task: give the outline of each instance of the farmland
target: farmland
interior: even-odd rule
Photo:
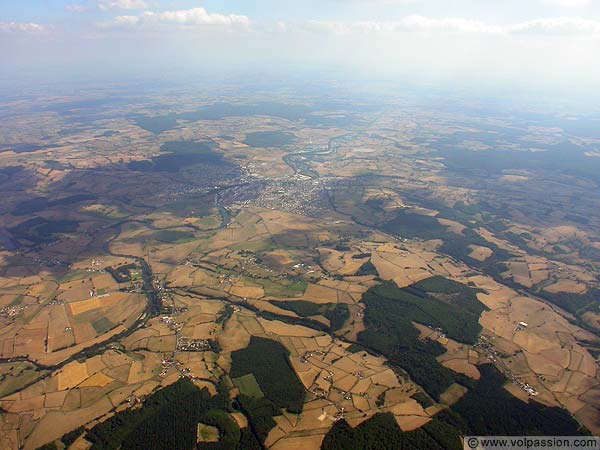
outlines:
[[[475,114],[462,117],[399,97],[383,99],[349,92],[332,102],[307,93],[221,90],[199,87],[197,91],[159,91],[145,101],[110,102],[100,116],[73,118],[90,113],[84,106],[69,108],[69,120],[30,99],[10,106],[20,113],[6,120],[0,162],[1,212],[0,243],[0,448],[34,450],[47,444],[74,449],[147,448],[310,449],[371,448],[382,434],[386,448],[455,448],[461,434],[571,434],[600,432],[599,329],[600,221],[594,159],[583,156],[600,141],[569,136],[574,156],[567,171],[552,163],[567,132],[544,126],[527,115]],[[492,144],[509,153],[486,160],[463,146],[490,153]],[[70,104],[67,94],[52,101]],[[528,151],[543,145],[546,152]]]

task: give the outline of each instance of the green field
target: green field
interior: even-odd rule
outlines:
[[[252,280],[264,288],[266,295],[276,297],[291,297],[303,295],[307,287],[307,283],[301,280],[297,281],[283,280],[274,281],[270,279],[254,279]]]
[[[113,328],[113,324],[112,323],[109,319],[105,317],[102,317],[92,322],[92,325],[94,329],[98,334],[102,334],[107,332],[108,331]]]
[[[239,389],[241,394],[251,397],[260,398],[264,397],[264,394],[261,389],[253,374],[249,374],[236,378],[232,380],[235,386]]]
[[[0,364],[0,396],[6,396],[20,389],[46,372],[42,371],[37,371],[34,366],[24,362],[17,362],[15,363],[6,363]]]
[[[254,147],[282,147],[287,145],[294,141],[295,137],[292,133],[276,131],[261,131],[259,132],[248,133],[244,141],[245,144]]]
[[[270,240],[268,239],[263,241],[247,242],[242,242],[231,245],[230,248],[237,251],[249,251],[255,253],[260,252],[264,252],[274,250],[278,247]]]
[[[152,235],[153,239],[154,239],[160,242],[172,244],[180,244],[192,241],[195,239],[194,234],[190,232],[178,230],[161,230],[156,232]]]
[[[117,206],[111,206],[107,206],[94,210],[85,210],[83,211],[85,214],[97,217],[101,217],[111,219],[118,219],[126,217],[129,215],[127,212],[123,211]]]

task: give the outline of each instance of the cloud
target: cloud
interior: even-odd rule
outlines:
[[[507,31],[514,34],[521,33],[544,34],[573,35],[600,35],[600,21],[575,17],[577,18],[567,17],[558,17],[556,18],[537,19],[519,23],[512,26],[508,27]]]
[[[406,31],[417,31],[428,32],[441,31],[463,33],[472,33],[496,35],[538,34],[577,35],[600,35],[600,21],[575,17],[563,17],[536,19],[509,25],[494,25],[480,21],[461,18],[431,18],[412,14],[397,21],[366,21],[350,22],[328,21],[310,21],[301,25],[301,29],[337,34],[360,33],[376,33]]]
[[[82,13],[86,11],[87,9],[84,5],[78,4],[69,4],[65,5],[65,10],[69,12],[78,13]]]
[[[114,19],[114,24],[118,26],[129,26],[136,25],[140,20],[140,18],[136,16],[119,16]]]
[[[130,10],[137,10],[146,9],[150,6],[143,0],[98,0],[98,8],[104,11],[113,9]]]
[[[482,33],[497,33],[501,32],[501,27],[488,25],[479,21],[457,18],[447,18],[437,19],[414,15],[405,17],[397,21],[366,21],[350,22],[328,21],[309,21],[302,25],[302,28],[312,31],[319,31],[337,34],[362,33],[378,33],[402,31],[451,31],[471,33],[475,32]]]
[[[148,20],[164,23],[169,23],[183,25],[249,25],[250,22],[247,16],[231,14],[228,15],[209,13],[202,7],[187,10],[169,11],[159,13],[145,12],[144,17]]]
[[[411,30],[437,30],[456,31],[472,33],[496,33],[501,31],[500,27],[493,25],[489,25],[483,22],[479,21],[461,18],[430,18],[422,16],[413,15],[403,18],[397,25],[399,28]]]
[[[202,26],[246,26],[250,25],[250,19],[245,15],[228,14],[210,13],[203,8],[199,7],[186,10],[155,12],[147,11],[137,16],[128,15],[118,16],[112,21],[99,24],[103,28],[118,27],[127,27],[149,25],[167,25],[187,27]]]
[[[46,31],[47,27],[36,23],[28,22],[27,23],[21,22],[0,22],[0,32],[5,32],[12,33],[10,32],[21,33],[38,33]]]
[[[577,7],[586,6],[590,4],[590,0],[543,0],[543,3],[563,7]]]

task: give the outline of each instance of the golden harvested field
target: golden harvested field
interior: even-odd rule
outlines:
[[[229,293],[238,297],[247,298],[259,299],[264,297],[265,293],[263,288],[258,286],[251,286],[235,285],[230,288]]]
[[[337,303],[339,296],[339,291],[338,290],[323,286],[309,283],[304,293],[301,298],[318,304],[323,303]]]
[[[291,325],[275,320],[272,321],[261,318],[257,319],[261,325],[267,333],[272,333],[276,335],[281,335],[301,337],[312,337],[321,334],[320,332],[304,327],[296,325]]]
[[[32,297],[34,297],[42,301],[48,301],[53,295],[58,287],[57,283],[53,281],[45,281],[45,282],[34,284],[29,287],[27,294]]]
[[[527,176],[517,175],[503,175],[499,180],[511,183],[516,183],[526,181],[529,179]]]
[[[94,288],[98,291],[104,290],[105,292],[109,292],[113,291],[118,290],[119,286],[112,277],[111,275],[107,274],[101,274],[94,277],[93,276],[92,281]]]
[[[87,422],[100,415],[106,414],[113,407],[108,398],[104,397],[96,404],[86,408],[80,408],[74,411],[66,412],[51,411],[46,414],[27,438],[24,449],[33,450],[50,440],[58,438],[73,429]]]
[[[64,301],[68,303],[71,302],[80,301],[86,299],[90,297],[90,292],[93,288],[93,284],[88,280],[81,280],[84,282],[78,282],[74,285],[68,286],[61,285],[60,290],[61,291],[58,296],[59,299]]]
[[[320,255],[321,263],[326,270],[331,273],[337,273],[341,275],[351,275],[357,272],[363,264],[369,260],[369,258],[353,258],[360,254],[357,252],[341,252],[328,248],[319,248],[318,250]]]
[[[187,265],[179,265],[174,268],[168,275],[168,282],[170,286],[175,287],[180,287],[193,286],[194,284],[193,277],[196,270],[195,268]]]
[[[446,227],[455,234],[462,235],[464,230],[466,227],[460,223],[452,220],[440,218],[437,218],[438,222],[442,225]]]
[[[100,298],[95,297],[90,299],[74,302],[69,304],[70,312],[75,316],[83,313],[89,311],[97,309],[103,306]]]
[[[56,305],[49,308],[50,312],[49,311],[50,317],[48,322],[47,343],[47,347],[50,352],[55,350],[64,348],[74,344],[75,342],[73,333],[65,331],[71,325],[64,305]]]
[[[411,246],[405,245],[403,250],[389,244],[384,244],[374,249],[371,261],[375,266],[381,278],[387,280],[392,280],[400,287],[404,287],[435,275],[454,277],[460,276],[465,270],[463,267],[458,266],[447,258],[440,255],[425,248],[427,244]]]
[[[73,362],[63,367],[63,368],[58,374],[58,390],[66,390],[76,386],[84,380],[88,378],[88,374],[86,364],[77,362]]]
[[[18,331],[15,336],[12,350],[13,354],[7,357],[22,355],[36,355],[44,353],[44,340],[47,334],[47,321],[36,321],[28,324]]]
[[[271,312],[282,316],[297,317],[299,316],[292,311],[281,308],[274,305],[268,301],[259,300],[257,301],[252,301],[251,304],[257,307],[262,311]]]
[[[455,359],[445,359],[442,363],[442,365],[454,371],[454,372],[461,373],[472,379],[480,379],[480,373],[476,366],[472,364],[466,359],[457,358]]]
[[[558,293],[562,292],[569,293],[576,293],[580,294],[585,292],[587,289],[586,285],[579,282],[573,280],[563,279],[559,279],[554,283],[550,285],[545,287],[544,290],[551,293]]]
[[[79,385],[80,388],[87,387],[103,387],[109,384],[115,380],[103,373],[99,372],[95,373],[84,381]]]
[[[490,257],[493,252],[490,248],[481,246],[473,245],[469,245],[471,252],[468,256],[479,261],[484,261]]]
[[[467,393],[467,389],[465,387],[455,383],[452,385],[442,394],[440,399],[443,404],[450,406],[457,402],[459,399]]]
[[[263,259],[267,265],[274,266],[278,270],[282,270],[287,267],[292,266],[295,262],[292,254],[288,251],[282,249],[278,249],[265,253]]]
[[[514,262],[512,261],[507,263],[510,271],[510,275],[515,282],[529,288],[533,286],[533,282],[529,268],[526,262]]]
[[[222,333],[218,336],[219,343],[223,349],[223,353],[227,354],[240,349],[247,347],[251,336],[236,316],[235,314],[231,319],[227,321],[226,325]]]

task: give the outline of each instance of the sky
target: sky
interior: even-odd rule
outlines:
[[[262,73],[283,77],[294,74],[331,73],[355,79],[397,79],[427,83],[443,83],[477,89],[496,89],[569,93],[580,96],[597,96],[600,84],[600,0],[200,0],[0,0],[0,50],[3,56],[0,77],[5,83],[24,79],[103,78],[118,80],[122,75],[152,78],[200,74],[227,77],[233,74]]]

